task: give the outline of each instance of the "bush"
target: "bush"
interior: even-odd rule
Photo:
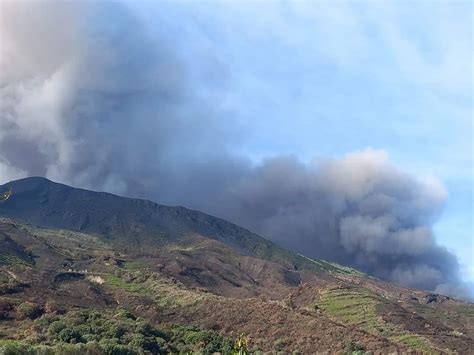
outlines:
[[[153,336],[155,333],[153,328],[149,323],[145,322],[140,322],[142,323],[138,323],[135,329],[135,332],[141,334],[145,336]]]
[[[16,310],[18,314],[21,318],[25,318],[34,319],[40,316],[43,312],[43,311],[41,307],[30,302],[24,302],[17,306]]]
[[[231,341],[221,336],[217,333],[212,331],[206,331],[200,330],[196,328],[188,327],[185,331],[183,338],[186,344],[195,345],[196,348],[201,350],[206,353],[210,353],[219,352],[228,353],[232,351],[233,345]]]
[[[79,355],[86,354],[90,355],[101,354],[142,354],[149,353],[153,354],[168,353],[199,353],[208,354],[216,352],[227,354],[232,353],[232,342],[228,339],[213,331],[205,331],[194,327],[186,326],[167,325],[159,328],[147,322],[135,320],[122,310],[111,312],[106,311],[102,314],[98,312],[85,310],[87,311],[71,311],[64,315],[52,314],[46,314],[35,320],[29,329],[33,332],[28,336],[28,341],[35,345],[30,346],[23,343],[9,343],[8,354],[29,354],[28,351],[35,354],[49,355],[64,354]],[[29,303],[20,307],[25,313],[33,306]],[[4,355],[3,348],[0,347],[0,354]]]
[[[104,352],[104,354],[117,355],[129,355],[133,353],[129,347],[118,343],[115,339],[102,339],[99,344],[102,348]]]
[[[365,348],[359,344],[353,341],[346,346],[346,348],[343,354],[352,355],[361,355],[365,353],[365,351],[364,353]]]
[[[52,334],[59,334],[62,330],[66,328],[66,323],[63,321],[55,321],[49,326],[48,331]]]
[[[121,308],[116,312],[114,317],[117,318],[127,319],[136,320],[136,317],[130,312],[124,308]]]
[[[60,331],[58,335],[58,339],[65,343],[78,343],[83,342],[83,339],[81,335],[76,329],[72,328],[65,328]]]
[[[31,345],[16,341],[10,340],[12,341],[6,341],[0,342],[0,354],[5,355],[12,355],[23,354],[25,355],[34,354],[34,349]]]
[[[107,322],[106,325],[107,329],[104,335],[108,338],[116,338],[118,339],[122,337],[126,332],[126,331],[125,327],[120,324],[115,323],[111,322]]]

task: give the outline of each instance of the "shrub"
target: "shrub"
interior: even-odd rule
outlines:
[[[10,341],[6,341],[0,342],[0,354],[5,355],[13,355],[20,354],[29,355],[29,354],[33,355],[34,353],[34,349],[31,345],[17,341],[9,340]]]
[[[344,354],[351,355],[360,355],[364,354],[364,352],[365,348],[361,345],[353,341],[351,341],[346,347]]]
[[[134,334],[129,344],[131,346],[139,348],[144,348],[146,341],[145,336],[142,334]]]
[[[106,322],[106,329],[105,336],[108,338],[116,338],[118,339],[122,337],[126,332],[126,331],[125,327],[120,324],[110,322]]]
[[[41,307],[30,302],[24,302],[17,306],[16,310],[18,314],[21,318],[25,318],[34,319],[40,316],[43,312],[43,311]]]
[[[55,321],[49,326],[48,331],[52,334],[59,334],[62,330],[66,328],[66,325],[64,321]]]
[[[119,318],[126,319],[136,320],[136,318],[131,312],[124,308],[120,308],[115,314],[115,318]]]
[[[208,353],[220,352],[229,353],[232,349],[232,343],[228,340],[221,336],[217,333],[212,331],[202,331],[197,329],[193,329],[187,331],[184,336],[185,342],[189,344],[196,345],[205,352]]]
[[[186,326],[167,325],[159,328],[143,320],[135,320],[129,317],[126,311],[120,310],[113,313],[108,311],[101,313],[88,310],[84,311],[71,311],[64,315],[52,314],[45,314],[34,321],[29,329],[31,333],[28,337],[29,342],[36,344],[30,347],[22,343],[9,343],[9,354],[27,354],[31,353],[46,355],[64,354],[79,355],[86,354],[90,355],[103,354],[142,354],[149,353],[153,354],[168,353],[200,353],[207,354],[218,352],[225,354],[233,353],[232,342],[226,338],[213,331],[205,331],[194,327]],[[0,339],[0,354],[4,355],[4,348]],[[26,305],[16,308],[27,309],[33,305],[28,303]]]
[[[78,343],[83,342],[82,336],[81,335],[76,329],[72,328],[65,328],[60,331],[58,335],[58,339],[65,343]]]
[[[136,333],[143,334],[141,335],[148,336],[153,336],[155,333],[155,329],[147,322],[141,322],[139,323],[138,323],[135,329]]]
[[[117,339],[103,339],[99,343],[103,350],[104,354],[117,355],[129,355],[134,353],[130,351],[130,348],[124,345],[119,344],[116,340]]]

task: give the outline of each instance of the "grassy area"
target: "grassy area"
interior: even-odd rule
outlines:
[[[334,263],[329,262],[322,260],[318,260],[312,259],[301,254],[297,254],[281,248],[270,242],[260,237],[254,235],[252,236],[241,236],[239,239],[239,243],[245,248],[252,251],[257,256],[264,259],[279,262],[285,262],[299,269],[304,269],[313,270],[317,272],[324,272],[346,274],[357,276],[366,276],[357,270]]]
[[[322,294],[317,306],[332,317],[347,325],[354,325],[374,335],[382,335],[395,343],[406,345],[418,351],[431,353],[434,350],[426,339],[416,334],[409,333],[401,329],[396,325],[387,323],[377,314],[376,309],[377,305],[381,302],[377,296],[364,289],[341,289],[337,288],[327,290]]]
[[[128,282],[117,276],[113,275],[106,275],[104,279],[105,279],[105,283],[110,286],[122,289],[128,292],[135,293],[145,294],[145,295],[150,293],[150,291],[146,286],[145,284],[141,283],[132,282]]]
[[[465,316],[474,317],[474,306],[470,305],[465,305],[467,306],[462,306],[457,308],[459,309],[457,313],[465,315]]]
[[[149,267],[148,263],[141,261],[125,261],[124,266],[125,269],[132,271],[142,270]]]
[[[433,353],[433,350],[429,345],[425,339],[420,336],[413,334],[408,334],[404,333],[406,334],[400,334],[389,337],[390,340],[396,343],[401,343],[406,345],[414,349],[427,353]]]
[[[322,260],[318,260],[312,259],[301,254],[298,254],[298,256],[313,264],[317,266],[319,270],[331,273],[335,273],[346,274],[356,276],[367,276],[367,275],[355,269],[335,263]]]
[[[153,288],[155,296],[155,304],[159,307],[166,308],[181,307],[195,304],[201,300],[211,297],[219,297],[213,295],[201,292],[190,290],[184,287],[180,287],[165,280],[153,283]]]
[[[328,313],[332,316],[342,320],[346,323],[359,326],[368,331],[379,330],[381,323],[377,314],[376,313],[376,307],[377,301],[372,295],[362,290],[350,289],[330,289],[323,294],[318,305],[322,310]]]
[[[15,255],[4,253],[0,253],[0,265],[22,266],[32,266],[34,265],[34,261],[33,259],[29,260],[26,260],[19,257]]]
[[[178,282],[174,282],[155,273],[150,271],[136,271],[132,272],[124,271],[120,276],[114,275],[104,275],[106,285],[122,289],[127,292],[139,294],[150,297],[158,307],[168,308],[185,306],[194,304],[199,301],[207,297],[219,297],[210,294],[188,289]]]
[[[80,244],[84,247],[91,247],[100,250],[104,248],[107,249],[107,246],[102,239],[92,235],[69,230],[40,228],[40,227],[25,224],[21,224],[21,228],[34,235],[51,243],[58,244],[61,248],[70,247],[71,242],[74,245]]]

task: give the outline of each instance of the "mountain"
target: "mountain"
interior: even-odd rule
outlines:
[[[474,305],[444,296],[400,287],[369,276],[350,268],[290,252],[241,227],[218,218],[182,207],[163,206],[150,201],[120,197],[111,194],[74,188],[37,177],[13,181],[0,187],[0,354],[3,347],[12,353],[49,351],[57,353],[141,353],[232,352],[246,347],[252,352],[264,351],[312,353],[317,352],[386,352],[469,353],[474,346]],[[245,337],[244,345],[234,342]]]

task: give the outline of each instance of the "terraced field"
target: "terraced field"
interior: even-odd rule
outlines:
[[[425,352],[440,352],[429,341],[421,336],[404,331],[401,327],[394,324],[385,322],[382,316],[378,314],[377,310],[382,304],[388,302],[379,296],[365,289],[353,288],[333,288],[322,291],[320,300],[315,306],[321,309],[336,320],[343,323],[366,331],[371,334],[378,335],[382,335],[391,341],[398,344],[403,344],[415,350]]]

